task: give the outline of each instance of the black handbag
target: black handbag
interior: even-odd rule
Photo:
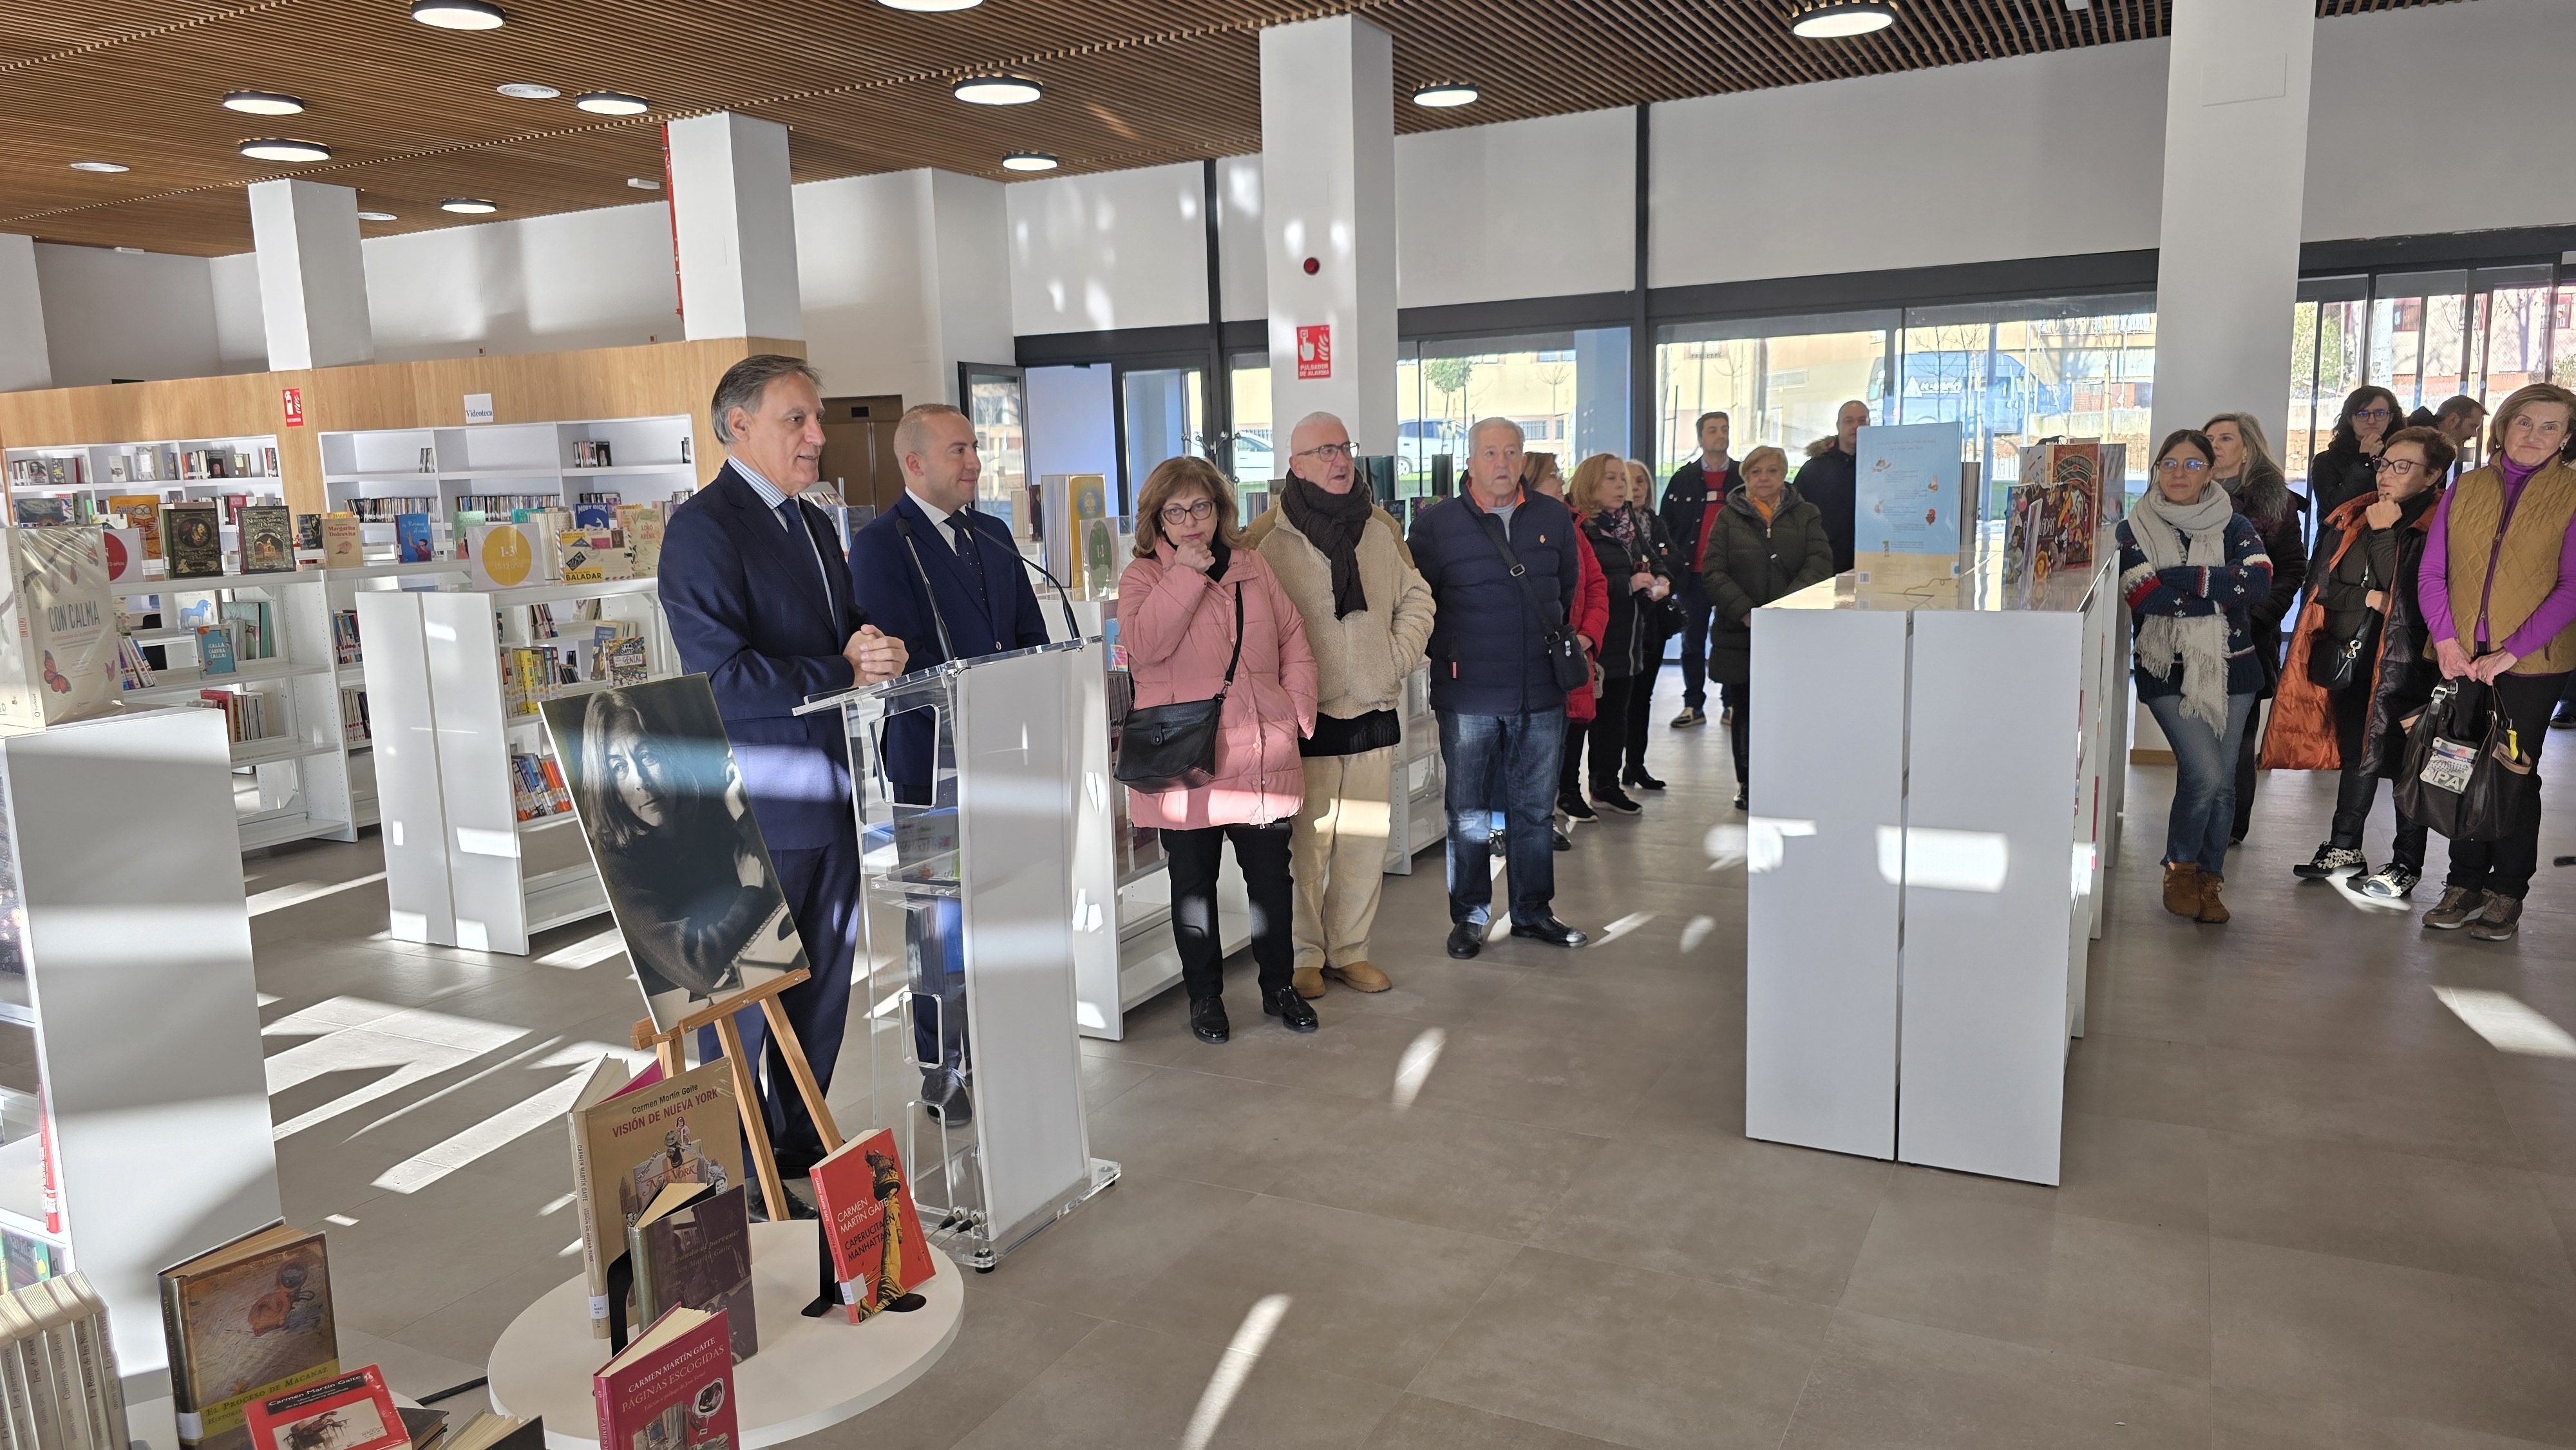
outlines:
[[[2367,611],[2360,631],[2348,638],[2318,640],[2322,648],[2312,647],[2307,660],[2307,675],[2311,683],[2328,691],[2340,691],[2367,680],[2368,668],[2365,662],[2373,657],[2375,644],[2379,636],[2380,618],[2376,611]]]
[[[1552,596],[1542,608],[1525,566],[1507,546],[1483,528],[1484,517],[1481,513],[1473,521],[1478,533],[1493,547],[1506,564],[1509,575],[1519,584],[1524,610],[1540,632],[1552,676],[1559,690],[1570,692],[1583,687],[1591,680],[1592,668],[1579,641],[1565,625],[1562,607]]]
[[[2537,805],[2539,783],[2534,756],[2519,751],[2504,713],[2494,707],[2491,689],[2445,679],[2422,710],[2402,723],[2407,731],[2403,765],[2395,785],[2396,802],[2409,818],[2454,841],[2493,842],[2510,836]]]
[[[1118,781],[1148,794],[1193,789],[1209,784],[1214,778],[1217,737],[1223,706],[1240,660],[1244,623],[1242,588],[1239,582],[1234,589],[1235,639],[1222,686],[1212,698],[1132,709],[1124,719],[1114,774]]]

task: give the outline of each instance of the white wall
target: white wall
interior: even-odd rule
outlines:
[[[1132,170],[1017,183],[1006,187],[1013,323],[1021,335],[1205,323],[1207,308],[1202,166],[1194,162]],[[1249,185],[1257,196],[1260,178],[1255,167]]]
[[[928,348],[929,311],[922,284],[924,259],[919,226],[919,173],[894,173],[800,185],[795,190],[798,265],[808,356],[824,377],[828,395],[900,394],[909,400],[926,396],[936,367]]]
[[[225,372],[267,371],[267,346],[256,252],[209,259],[209,277],[215,317],[218,350]]]
[[[2311,241],[2421,232],[2561,225],[2576,222],[2576,187],[2569,186],[2564,158],[2572,130],[2566,101],[2576,49],[2576,26],[2564,0],[2477,0],[2383,13],[2323,18],[2316,25],[2303,239]],[[2388,186],[2397,177],[2438,190],[2438,199],[2414,208]],[[2511,136],[2534,136],[2536,147],[2501,144]]]
[[[45,319],[54,387],[98,385],[119,379],[154,380],[206,376],[224,372],[209,271],[205,258],[40,243],[33,248]]]
[[[1263,321],[1267,318],[1267,280],[1262,225],[1263,160],[1257,155],[1220,158],[1218,165],[1221,300],[1225,319]]]
[[[1617,109],[1400,136],[1395,147],[1399,244],[1399,306],[1409,307],[1628,290],[1633,276],[1635,116],[1632,110]]]
[[[668,211],[656,202],[368,239],[363,245],[377,361],[390,362],[465,355],[526,353],[627,345],[677,338],[681,333]]]

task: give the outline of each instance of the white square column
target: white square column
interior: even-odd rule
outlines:
[[[0,392],[48,388],[52,385],[48,341],[31,236],[0,233]]]
[[[2218,411],[2248,411],[2280,445],[2288,401],[2290,325],[2295,304],[2306,170],[2315,12],[2314,0],[2173,0],[2169,58],[2157,310],[2157,356],[2151,446],[2173,428],[2198,427]]]
[[[1391,40],[1387,32],[1358,17],[1342,16],[1266,28],[1260,43],[1263,126],[1263,199],[1273,415],[1282,431],[1310,412],[1322,410],[1341,416],[1361,454],[1392,454],[1395,444],[1397,277]],[[1329,358],[1301,356],[1301,329],[1327,328]]]
[[[684,336],[690,339],[744,337],[801,340],[804,336],[786,128],[778,123],[722,112],[671,121],[666,128]]]
[[[354,189],[292,179],[257,182],[248,187],[270,370],[295,370],[366,363],[373,360],[372,332]]]

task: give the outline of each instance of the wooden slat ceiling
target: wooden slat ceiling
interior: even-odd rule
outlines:
[[[1900,0],[1901,23],[1868,38],[1816,44],[1789,35],[1785,0],[990,0],[966,12],[913,15],[861,0],[785,5],[742,0],[501,0],[511,22],[497,31],[458,34],[412,23],[402,0],[30,0],[0,7],[0,228],[59,241],[219,256],[251,248],[245,183],[286,174],[358,188],[362,207],[396,213],[370,236],[460,224],[437,201],[466,194],[500,202],[500,219],[642,201],[627,177],[659,177],[661,121],[726,108],[786,123],[798,181],[927,166],[1000,178],[1003,154],[1030,148],[1056,153],[1066,172],[1106,170],[1259,150],[1258,31],[1270,24],[1357,11],[1393,33],[1398,96],[1433,80],[1472,80],[1484,99],[1455,111],[1396,106],[1400,131],[1467,125],[1941,65],[2162,35],[2169,0],[2098,0],[2075,12],[2062,0]],[[955,78],[1002,70],[1040,79],[1045,99],[1023,108],[968,107],[947,94]],[[239,141],[267,134],[318,140],[336,152],[327,163],[288,167],[239,156]],[[229,89],[283,90],[308,102],[303,116],[240,116],[216,104]],[[646,116],[602,119],[574,109],[569,97],[587,88],[626,91],[653,102]],[[2386,10],[2442,0],[2319,0],[2320,15]],[[510,80],[556,85],[564,99],[520,102],[494,92]],[[71,171],[82,158],[125,162],[125,174]]]

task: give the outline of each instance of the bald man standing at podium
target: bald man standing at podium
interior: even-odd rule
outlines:
[[[714,433],[730,456],[713,481],[672,513],[660,558],[658,589],[683,670],[710,681],[748,799],[804,946],[812,976],[779,996],[818,1084],[828,1091],[849,1011],[861,884],[845,727],[840,713],[793,714],[807,699],[896,677],[906,668],[904,644],[871,624],[854,596],[833,527],[822,512],[799,496],[817,481],[824,437],[818,374],[800,358],[756,354],[731,366],[717,385],[710,409]],[[736,1014],[781,1175],[803,1177],[825,1149],[758,1008]],[[710,1027],[701,1033],[701,1060],[722,1054]],[[780,1205],[765,1205],[774,1219],[788,1216]]]

